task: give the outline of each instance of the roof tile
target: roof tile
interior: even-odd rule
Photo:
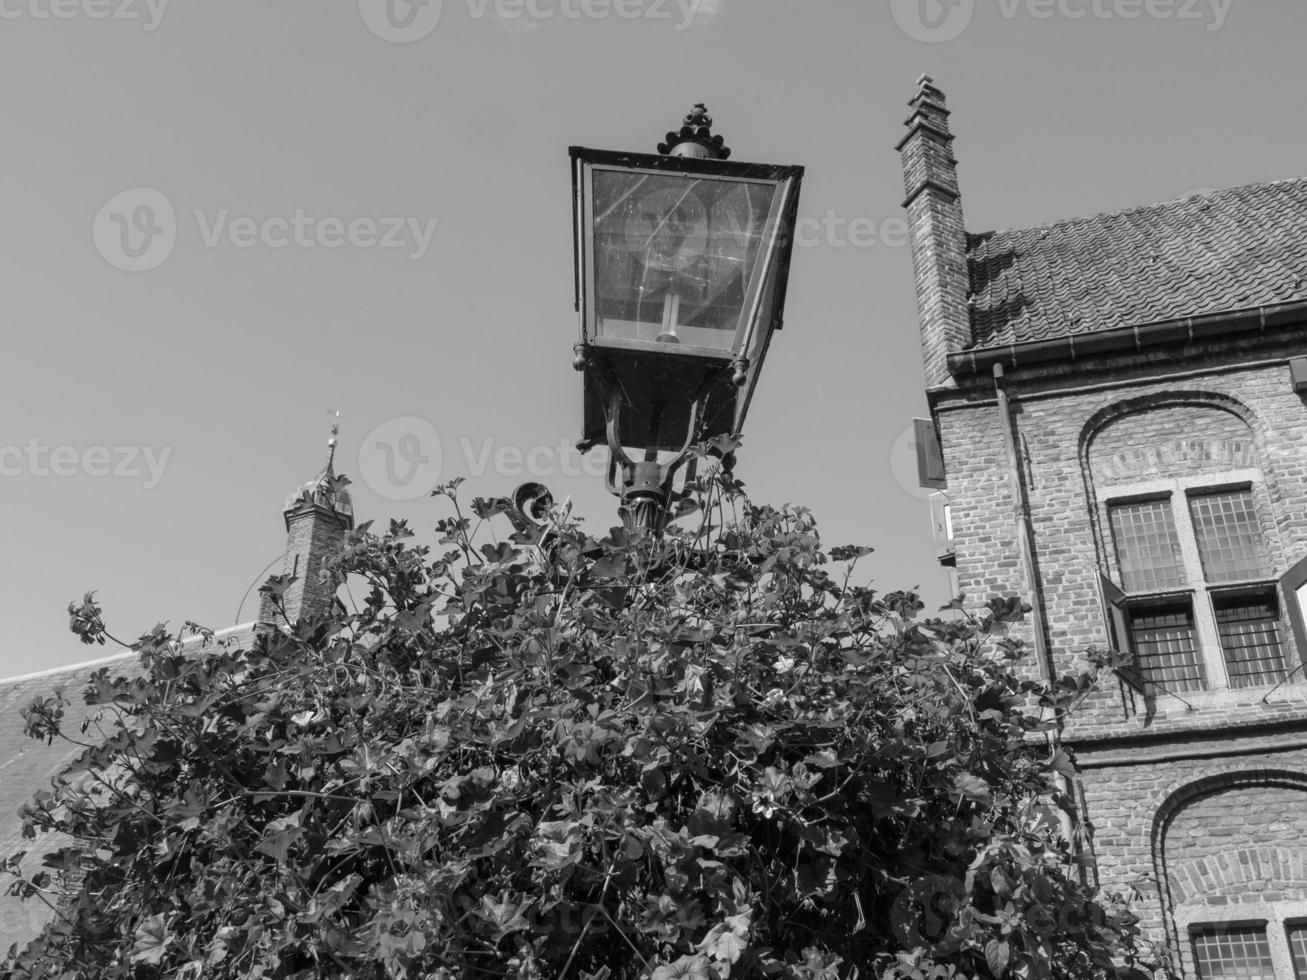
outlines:
[[[132,676],[140,671],[137,653],[129,652],[113,657],[0,682],[0,861],[21,850],[28,853],[22,864],[24,870],[35,870],[41,866],[41,857],[63,846],[64,841],[44,834],[35,840],[22,838],[19,810],[38,790],[51,787],[52,780],[63,764],[73,759],[82,749],[65,741],[48,744],[26,736],[21,712],[37,698],[45,697],[61,689],[68,703],[64,710],[63,726],[67,732],[78,733],[82,724],[97,708],[87,706],[82,694],[92,674],[107,666],[113,676]],[[15,944],[24,946],[37,935],[54,914],[36,898],[25,902],[4,893],[7,884],[0,888],[0,958]],[[216,642],[247,645],[253,634],[252,625],[248,624],[215,634]],[[208,646],[198,639],[187,643],[187,647]]]
[[[1192,316],[1217,314],[1307,299],[1307,177],[1239,188],[1088,218],[1078,218],[1039,227],[968,235],[973,349],[1020,344]]]

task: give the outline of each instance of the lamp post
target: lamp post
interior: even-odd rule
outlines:
[[[773,332],[780,329],[803,168],[733,162],[704,105],[697,105],[678,132],[669,133],[656,154],[636,154],[572,147],[577,308],[582,332],[573,363],[584,376],[582,452],[604,442],[609,450],[608,487],[621,498],[621,512],[629,526],[661,531],[675,478],[698,442],[740,434]]]

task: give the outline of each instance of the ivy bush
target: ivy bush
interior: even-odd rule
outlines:
[[[943,618],[924,618],[917,595],[852,585],[863,547],[824,549],[807,510],[753,505],[728,475],[680,505],[684,514],[660,537],[615,530],[598,540],[562,511],[495,541],[507,502],[476,500],[465,513],[455,483],[436,491],[451,506],[435,549],[418,546],[405,523],[354,531],[324,574],[363,585],[361,600],[229,649],[192,625],[175,635],[161,626],[135,643],[140,669],[122,677],[100,669],[83,694],[96,711],[83,730],[65,731],[62,694],[37,701],[24,714],[32,737],[80,743],[82,752],[22,812],[26,836],[64,835],[41,873],[25,877],[11,857],[11,891],[58,910],[46,932],[2,967],[17,978],[576,978],[582,980],[753,978],[1145,978],[1156,966],[1125,903],[1086,886],[1074,844],[1064,840],[1070,804],[1057,779],[1075,772],[1055,729],[1096,681],[1093,673],[1045,684],[1021,676],[1022,645],[1008,631],[1024,612],[1019,600],[995,599],[982,619],[955,608]],[[87,644],[111,640],[93,595],[70,608],[73,628]],[[273,578],[264,591],[277,599],[289,583]]]

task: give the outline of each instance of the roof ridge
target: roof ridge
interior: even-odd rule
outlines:
[[[1191,201],[1208,201],[1254,188],[1270,188],[1293,184],[1307,184],[1307,175],[1270,181],[1254,182],[1218,189],[1205,193],[1198,194],[1191,192],[1185,196],[1086,215],[1065,217],[1035,225],[1019,226],[967,233],[969,239],[986,239],[994,236],[1048,230],[1089,222],[1100,222],[1106,219],[1126,217],[1142,212],[1154,210]]]
[[[138,656],[138,650],[129,650],[88,661],[60,666],[17,676],[0,678],[0,688],[10,685],[67,673],[72,673],[89,668],[102,666],[113,662]],[[251,622],[224,628],[214,632],[208,639],[216,641],[253,628],[257,623]],[[206,639],[202,636],[195,636],[183,641],[183,647]]]
[[[12,677],[0,678],[0,687],[62,674],[75,672],[83,669],[105,665],[115,661],[127,659],[136,655],[136,651],[129,650],[123,652],[89,661],[76,663],[29,673]]]

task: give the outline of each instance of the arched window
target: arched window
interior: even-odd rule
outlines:
[[[1089,466],[1099,507],[1098,520],[1105,559],[1104,598],[1112,614],[1114,647],[1134,652],[1139,680],[1176,692],[1271,685],[1286,681],[1296,663],[1291,614],[1297,611],[1296,592],[1286,601],[1282,561],[1271,506],[1251,429],[1235,414],[1205,405],[1172,405],[1126,414],[1097,433],[1089,450]],[[1307,588],[1307,565],[1298,569]]]
[[[1197,790],[1164,818],[1160,857],[1168,911],[1184,975],[1206,980],[1307,980],[1307,843],[1307,790],[1301,781],[1246,774],[1232,774],[1214,781],[1204,790]]]

